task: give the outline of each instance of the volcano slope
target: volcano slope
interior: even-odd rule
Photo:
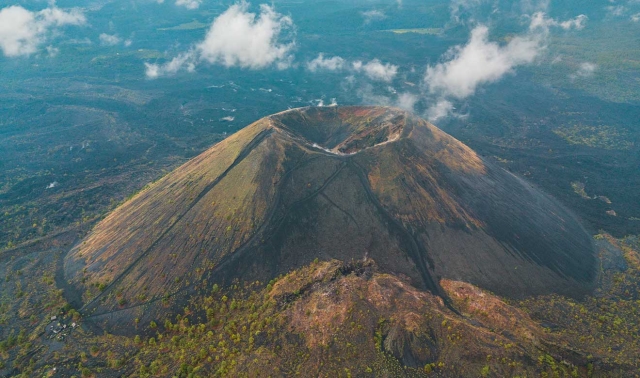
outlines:
[[[402,110],[380,107],[316,107],[290,110],[261,119],[218,144],[142,191],[101,221],[80,244],[73,248],[64,259],[64,272],[73,306],[80,308],[85,318],[114,332],[123,331],[134,322],[161,319],[172,309],[181,308],[191,295],[214,284],[228,285],[236,281],[266,281],[320,259],[346,261],[372,259],[380,271],[400,277],[421,290],[427,290],[448,300],[440,282],[445,279],[469,283],[510,298],[555,293],[577,298],[592,291],[597,270],[592,239],[567,208],[525,181],[479,157],[472,149],[425,121]]]

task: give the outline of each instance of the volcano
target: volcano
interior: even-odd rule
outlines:
[[[242,281],[266,281],[317,260],[373,260],[382,272],[396,275],[417,288],[446,298],[440,284],[443,279],[466,282],[510,298],[552,293],[578,297],[591,292],[596,276],[596,260],[592,239],[577,218],[555,199],[515,175],[478,156],[473,150],[424,120],[405,111],[382,107],[314,107],[289,110],[256,121],[147,187],[100,222],[81,243],[73,248],[64,259],[64,275],[77,294],[76,304],[86,317],[116,327],[138,318],[157,318],[171,306],[179,306],[195,291]]]

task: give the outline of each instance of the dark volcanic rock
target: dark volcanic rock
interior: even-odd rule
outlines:
[[[101,324],[103,320],[111,327],[137,317],[154,319],[169,306],[178,306],[193,292],[217,283],[228,284],[235,280],[264,281],[318,259],[354,260],[367,256],[375,261],[381,270],[408,277],[415,286],[444,296],[439,283],[442,278],[468,282],[511,298],[553,292],[579,297],[591,290],[596,275],[592,238],[565,207],[525,181],[479,157],[465,145],[425,121],[401,110],[378,107],[332,107],[290,110],[259,120],[177,169],[114,211],[68,254],[65,261],[66,278],[85,294],[83,312]]]

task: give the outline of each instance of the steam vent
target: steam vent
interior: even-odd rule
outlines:
[[[446,279],[467,282],[509,298],[554,292],[577,297],[590,292],[594,283],[596,261],[591,238],[574,215],[558,202],[524,180],[479,157],[473,150],[424,120],[406,112],[384,107],[314,107],[286,111],[261,119],[214,146],[150,186],[107,216],[65,259],[65,275],[75,292],[75,304],[87,318],[115,329],[138,318],[152,318],[187,301],[191,293],[236,281],[265,281],[314,261],[334,259],[345,261],[372,259],[382,271],[404,277],[415,287],[444,296],[439,281]]]

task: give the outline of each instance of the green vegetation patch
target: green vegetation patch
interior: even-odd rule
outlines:
[[[598,126],[594,126],[578,124],[557,127],[553,132],[571,144],[578,145],[582,145],[595,148],[599,148],[609,150],[628,150],[634,148],[634,143],[631,139],[630,135],[625,131],[611,126],[604,125]]]
[[[191,21],[193,22],[185,23],[172,27],[163,28],[159,28],[156,30],[161,31],[167,31],[188,30],[194,30],[206,28],[209,25],[195,20]]]
[[[396,34],[403,34],[412,33],[426,35],[437,35],[441,33],[442,32],[442,28],[414,28],[412,29],[396,29],[382,30],[385,32],[390,32]]]
[[[541,323],[550,326],[548,334],[562,336],[576,350],[580,350],[587,363],[588,372],[596,366],[633,366],[636,372],[639,367],[637,353],[640,347],[640,300],[638,296],[640,289],[640,255],[638,251],[640,244],[637,235],[618,240],[607,234],[593,236],[600,243],[607,242],[616,247],[620,256],[601,248],[600,260],[604,262],[624,260],[627,267],[624,271],[603,268],[601,272],[601,284],[597,291],[598,295],[585,297],[581,302],[558,295],[549,295],[530,298],[520,302],[520,307]],[[625,376],[621,371],[611,370],[606,376]]]
[[[586,193],[585,188],[585,184],[580,182],[572,182],[571,185],[575,193],[577,194],[584,199],[591,199],[591,197]]]

